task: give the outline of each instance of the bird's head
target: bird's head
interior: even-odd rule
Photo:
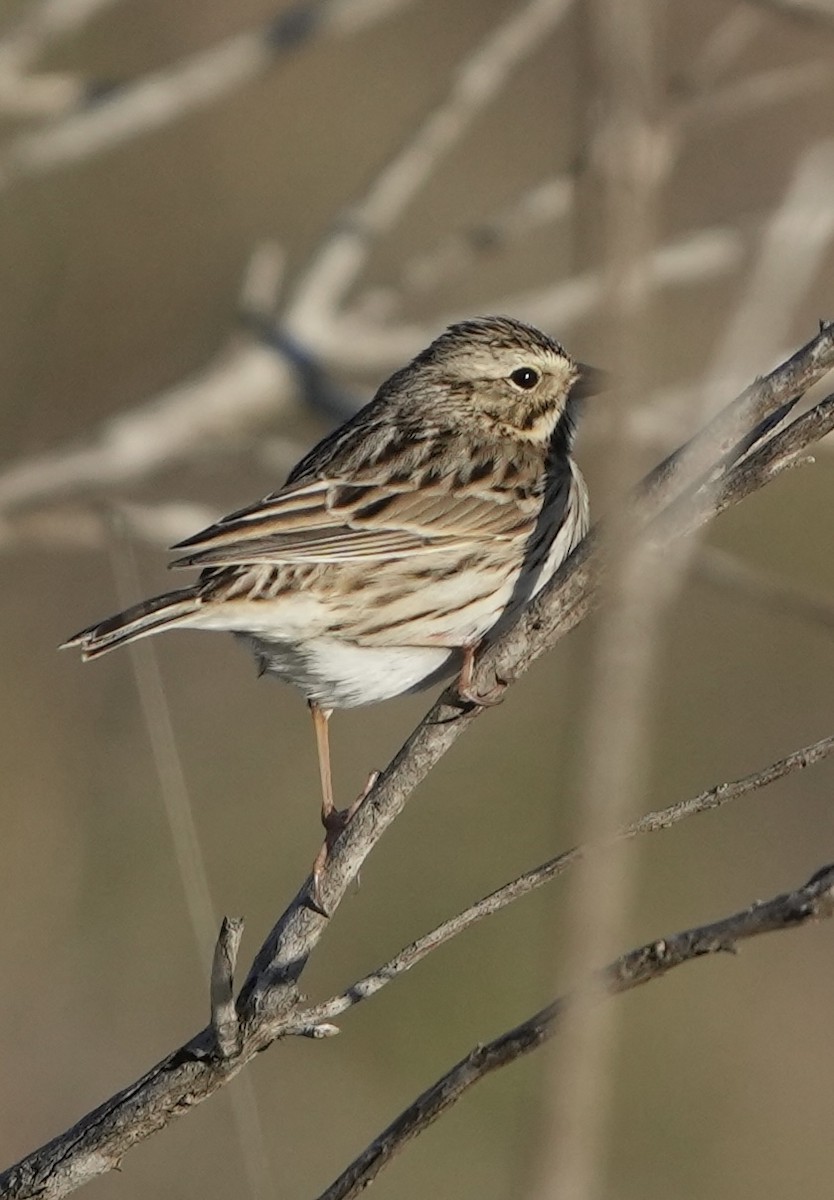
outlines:
[[[436,403],[444,405],[445,415],[461,422],[492,426],[504,436],[547,445],[562,417],[569,420],[572,403],[603,388],[602,373],[575,361],[560,344],[534,327],[504,316],[470,319],[451,326],[411,363],[411,369],[419,371],[426,381],[431,380],[431,393]]]

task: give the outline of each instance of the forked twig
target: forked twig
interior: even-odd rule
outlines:
[[[59,1197],[116,1165],[131,1147],[224,1085],[257,1053],[279,1037],[295,1034],[327,1036],[335,1031],[332,1025],[312,1026],[298,999],[297,982],[328,921],[307,905],[308,879],[263,943],[237,1001],[241,1051],[228,1057],[218,1054],[216,1031],[209,1025],[130,1086],[107,1101],[72,1128],[0,1176],[0,1197]],[[747,429],[811,386],[834,366],[834,327],[825,325],[815,339],[767,377],[755,383],[699,435],[649,475],[631,504],[639,524],[659,546],[770,481],[778,469],[834,427],[834,399],[827,398],[735,465],[725,464],[707,489],[701,490],[704,456],[708,451],[714,463],[722,460]],[[475,718],[476,712],[464,712],[445,695],[439,699],[379,779],[333,849],[321,882],[321,898],[332,914],[368,854],[404,806],[410,793]],[[484,692],[494,672],[510,683],[590,611],[603,569],[598,538],[588,538],[515,625],[485,651],[476,672],[476,687]]]
[[[664,976],[670,970],[701,957],[734,951],[738,943],[765,933],[788,930],[834,916],[834,864],[821,868],[800,888],[765,901],[758,901],[729,917],[644,944],[613,961],[599,976],[599,995],[617,995]],[[471,1051],[423,1093],[363,1151],[317,1200],[350,1200],[364,1190],[396,1153],[453,1105],[475,1084],[487,1075],[538,1048],[557,1032],[560,1021],[573,1005],[574,997],[561,997],[519,1025]]]

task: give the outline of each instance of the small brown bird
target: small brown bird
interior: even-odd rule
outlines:
[[[302,458],[281,489],[175,546],[189,551],[171,565],[203,567],[196,583],[141,603],[72,637],[87,660],[135,639],[173,627],[231,631],[248,641],[263,671],[296,685],[307,698],[315,724],[322,791],[322,821],[328,834],[314,869],[314,889],[329,848],[354,810],[336,811],[331,778],[327,723],[334,708],[363,705],[421,689],[458,671],[458,694],[469,704],[489,702],[472,691],[473,659],[479,644],[541,589],[587,531],[587,487],[571,456],[578,400],[601,389],[601,373],[574,361],[557,342],[533,327],[507,317],[485,317],[455,324],[381,386],[371,402]]]

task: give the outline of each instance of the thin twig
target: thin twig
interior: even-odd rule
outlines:
[[[294,1019],[300,1008],[297,987],[300,975],[329,922],[308,905],[310,879],[306,880],[259,950],[237,1002],[242,1034],[241,1053],[229,1061],[217,1058],[215,1032],[208,1026],[134,1083],[109,1099],[74,1126],[0,1176],[0,1198],[53,1200],[117,1165],[129,1148],[215,1092],[272,1041],[293,1031],[319,1037],[334,1032],[333,1026],[295,1028]],[[781,454],[791,459],[834,425],[834,400],[812,409],[719,479],[719,489],[701,502],[696,491],[693,515],[677,512],[673,521],[657,520],[697,480],[705,443],[718,458],[737,443],[743,432],[807,388],[834,365],[834,327],[825,325],[815,339],[765,379],[757,381],[710,426],[650,475],[633,502],[643,522],[653,521],[652,538],[660,544],[707,517],[710,507],[727,506],[772,479]],[[414,788],[477,716],[462,710],[452,696],[443,694],[376,783],[332,849],[321,879],[321,899],[328,912],[333,913],[371,850],[402,809]],[[496,671],[511,684],[535,659],[575,625],[592,606],[602,567],[596,538],[589,538],[527,610],[482,656],[475,670],[475,688],[486,691]]]
[[[413,942],[388,961],[356,981],[341,993],[328,1000],[299,1012],[296,1019],[313,1025],[331,1020],[373,995],[389,983],[410,970],[428,955],[475,924],[560,876],[583,856],[586,848],[577,846],[524,873],[483,898]],[[821,761],[834,753],[834,736],[828,736],[740,779],[716,785],[694,797],[646,814],[625,826],[616,836],[617,840],[631,840],[641,835],[671,828],[680,821],[701,813],[717,810],[727,804],[764,788],[788,775]]]
[[[755,901],[751,906],[721,920],[647,943],[613,961],[599,976],[598,994],[617,995],[659,978],[675,968],[701,957],[734,951],[738,943],[766,933],[789,930],[834,916],[834,866],[827,866],[816,872],[804,886],[766,901]],[[350,1200],[364,1190],[407,1142],[416,1137],[463,1096],[468,1089],[491,1072],[509,1064],[536,1049],[556,1033],[560,1022],[573,1005],[573,995],[560,998],[521,1024],[485,1044],[477,1046],[417,1098],[405,1111],[374,1140],[320,1196],[317,1200]]]

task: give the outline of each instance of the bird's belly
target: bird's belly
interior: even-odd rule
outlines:
[[[459,652],[445,648],[408,647],[368,647],[342,640],[324,637],[311,639],[300,644],[274,641],[251,635],[239,634],[249,643],[260,663],[262,671],[294,685],[310,700],[325,708],[353,707],[378,702],[429,686],[453,674],[459,666]]]

